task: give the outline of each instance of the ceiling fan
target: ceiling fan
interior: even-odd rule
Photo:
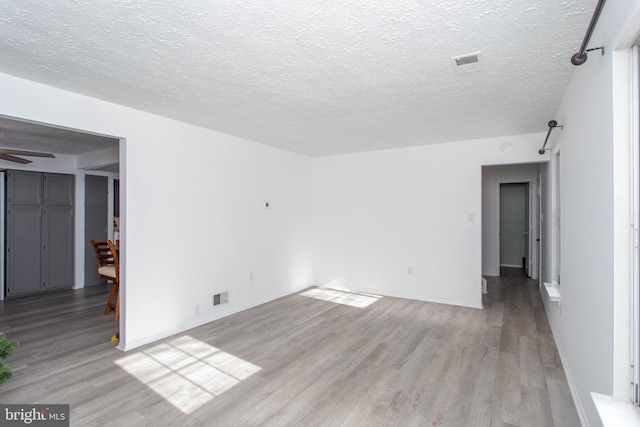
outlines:
[[[18,163],[25,164],[32,163],[32,161],[27,159],[22,158],[16,156],[42,157],[51,158],[55,158],[55,156],[51,153],[28,151],[8,149],[0,149],[0,159]]]

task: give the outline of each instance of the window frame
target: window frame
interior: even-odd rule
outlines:
[[[631,186],[631,236],[630,240],[631,266],[631,288],[630,309],[631,317],[630,321],[631,337],[630,353],[632,382],[630,389],[630,400],[640,413],[640,252],[638,243],[640,242],[640,71],[639,38],[631,49],[630,91],[631,129],[630,154]]]

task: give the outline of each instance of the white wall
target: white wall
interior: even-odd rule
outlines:
[[[500,238],[499,234],[500,230],[499,221],[499,195],[501,183],[530,182],[536,183],[538,166],[537,164],[531,164],[527,165],[490,166],[482,168],[482,274],[488,276],[500,276]]]
[[[306,287],[312,283],[312,164],[309,158],[201,128],[6,75],[0,75],[0,114],[127,139],[120,146],[121,209],[124,213],[121,226],[123,295],[121,347],[128,349]],[[212,308],[212,294],[223,291],[230,291],[230,303]],[[267,210],[263,208],[263,200],[269,200],[272,206]],[[194,314],[198,304],[201,313]]]
[[[314,159],[314,268],[316,284],[340,286],[355,290],[481,308],[482,165],[536,162],[548,159],[537,152],[544,141],[545,133],[496,138],[318,158]],[[500,149],[506,143],[512,144],[513,150],[506,153]]]
[[[545,305],[579,412],[586,426],[602,425],[590,397],[590,392],[612,395],[614,387],[614,329],[628,330],[628,316],[624,325],[614,326],[614,300],[616,288],[629,289],[628,259],[629,255],[628,138],[619,143],[614,140],[615,113],[613,89],[616,84],[627,85],[627,79],[614,77],[614,50],[620,47],[621,33],[630,30],[637,35],[640,31],[639,20],[640,1],[608,2],[604,9],[590,45],[605,46],[605,56],[593,51],[584,65],[575,68],[561,106],[555,118],[564,128],[552,144],[552,151],[560,150],[561,214],[561,306],[545,298]],[[547,282],[555,277],[552,245],[554,205],[552,176],[555,165],[543,168],[543,210],[544,214],[543,233],[545,244],[542,275]],[[623,384],[622,388],[628,390],[628,363],[623,363]],[[620,65],[625,70],[629,65],[623,61]],[[628,105],[623,115],[628,120]],[[628,307],[628,297],[623,304]]]

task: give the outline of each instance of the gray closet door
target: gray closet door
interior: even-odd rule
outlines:
[[[37,173],[24,171],[9,171],[7,175],[8,181],[7,190],[8,204],[33,205],[39,206],[42,204],[43,182],[41,173]]]
[[[12,206],[7,211],[7,246],[6,250],[7,278],[7,298],[40,291],[41,285],[42,209],[38,206]]]
[[[8,171],[7,176],[7,213],[6,217],[7,233],[6,261],[7,267],[7,297],[11,297],[40,292],[51,289],[73,287],[74,239],[73,206],[74,196],[74,175],[48,174],[25,171]]]
[[[95,253],[88,239],[93,238],[97,241],[107,241],[108,219],[108,178],[104,176],[85,175],[85,286],[105,284],[106,280],[98,277],[97,272],[97,263]]]
[[[45,181],[45,197],[44,204],[51,206],[65,206],[69,207],[73,206],[74,196],[74,175],[54,174],[49,173],[44,175]]]
[[[44,290],[60,288],[68,288],[73,286],[74,268],[74,248],[73,241],[74,229],[73,212],[72,208],[66,207],[46,207],[43,215],[44,221],[44,227],[43,232],[45,237],[45,241],[43,245],[43,277],[44,277],[43,286]]]
[[[74,175],[45,173],[44,178],[44,195],[43,236],[44,236],[43,249],[43,289],[69,288],[73,286],[74,271],[74,221],[73,212],[74,190]]]

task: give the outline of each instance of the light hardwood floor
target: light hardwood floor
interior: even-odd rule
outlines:
[[[483,310],[393,298],[339,293],[312,288],[228,317],[129,352],[118,351],[108,339],[117,329],[112,316],[103,316],[107,287],[90,288],[0,302],[0,330],[21,343],[7,361],[15,376],[0,388],[1,403],[70,403],[71,425],[80,426],[425,426],[576,426],[580,425],[535,282],[525,278],[519,270],[506,270],[501,278],[491,278]]]

